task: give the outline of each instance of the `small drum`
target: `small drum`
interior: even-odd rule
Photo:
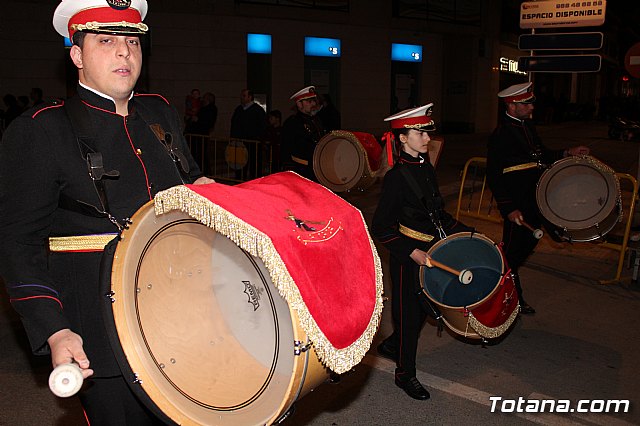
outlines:
[[[326,187],[335,192],[344,192],[353,189],[365,190],[375,182],[376,178],[375,173],[380,167],[382,148],[374,136],[368,133],[337,130],[329,133],[321,138],[315,149],[313,159],[313,170],[319,182]]]
[[[147,203],[132,218],[132,223],[116,246],[111,277],[112,292],[110,308],[117,338],[111,330],[112,345],[124,371],[131,374],[134,389],[151,409],[181,425],[244,424],[271,424],[286,414],[295,401],[326,380],[328,372],[319,361],[299,323],[298,317],[279,294],[261,260],[248,254],[224,236],[177,210],[155,216],[153,203]]]
[[[538,182],[536,193],[537,204],[543,217],[559,228],[561,238],[570,241],[582,242],[595,240],[602,237],[612,229],[622,216],[622,206],[620,185],[617,177],[611,168],[590,156],[582,157],[567,157],[556,162],[542,174]]]
[[[473,274],[473,280],[468,284],[462,284],[456,275],[438,268],[421,267],[420,278],[422,289],[430,301],[434,303],[441,311],[445,325],[459,335],[473,339],[486,339],[499,337],[510,327],[519,312],[518,298],[514,283],[501,251],[492,240],[481,234],[462,231],[437,242],[429,249],[428,254],[435,260],[458,270],[470,270]]]

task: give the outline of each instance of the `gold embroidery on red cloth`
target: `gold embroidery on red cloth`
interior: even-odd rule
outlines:
[[[325,222],[304,220],[298,218],[287,208],[285,219],[293,221],[295,224],[294,232],[299,234],[295,237],[304,244],[325,242],[334,237],[339,231],[343,230],[341,223],[332,217],[326,223],[323,228],[318,230],[317,228],[310,225],[323,225]]]

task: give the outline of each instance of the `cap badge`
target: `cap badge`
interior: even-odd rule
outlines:
[[[128,9],[131,5],[131,0],[106,0],[107,4],[112,8],[118,10],[123,10]]]

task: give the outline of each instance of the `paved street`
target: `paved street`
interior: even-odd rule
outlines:
[[[446,330],[438,337],[435,323],[424,326],[419,345],[418,376],[431,393],[430,401],[414,401],[393,384],[393,363],[375,355],[375,344],[391,332],[390,303],[386,303],[380,330],[369,355],[337,384],[323,384],[296,404],[296,412],[283,423],[289,425],[453,425],[468,423],[504,425],[544,424],[625,425],[640,424],[640,384],[638,380],[638,354],[640,350],[640,286],[629,279],[632,271],[625,265],[621,282],[605,285],[598,283],[615,275],[618,258],[616,252],[595,243],[557,244],[544,237],[535,253],[520,271],[528,302],[536,308],[537,314],[519,318],[507,334],[485,346],[459,338]],[[84,424],[81,409],[76,401],[53,398],[46,385],[49,369],[48,360],[31,358],[19,321],[10,309],[3,289],[0,307],[0,359],[0,425],[59,425],[72,426]],[[538,127],[543,139],[549,147],[565,147],[578,144],[590,145],[593,155],[620,173],[637,174],[639,143],[607,140],[606,124],[599,122],[569,122]],[[455,209],[461,171],[467,159],[485,154],[486,135],[447,135],[444,149],[437,171],[449,212]],[[380,187],[379,182],[365,192],[344,194],[344,198],[362,210],[366,220],[370,220],[376,205]],[[582,413],[575,410],[579,400],[594,400],[586,404],[601,412],[607,400],[631,400],[628,413]],[[555,400],[559,408],[564,400],[568,413],[516,412],[518,397],[527,401],[519,407],[531,406],[533,400]],[[476,219],[462,219],[495,241],[500,239],[500,225]],[[386,273],[388,254],[381,247],[379,251]],[[390,295],[390,285],[385,274],[385,293]]]

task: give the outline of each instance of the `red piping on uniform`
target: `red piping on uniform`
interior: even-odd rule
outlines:
[[[42,295],[38,295],[40,296],[32,296],[20,298],[13,298],[8,300],[11,302],[18,301],[22,301],[40,298],[47,298],[55,301],[59,304],[61,309],[64,309],[60,300],[54,297],[50,296]]]
[[[34,119],[39,113],[48,109],[55,108],[57,108],[63,106],[63,103],[60,104],[54,105],[53,105],[45,107],[37,111],[33,114],[31,118]]]
[[[134,97],[149,96],[153,96],[161,98],[163,101],[169,105],[170,105],[169,101],[166,98],[159,94],[148,94],[136,93],[135,92]]]
[[[87,424],[88,425],[90,426],[90,422],[87,415],[86,411],[83,407],[83,412],[85,420],[86,420]]]
[[[141,158],[137,153],[129,132],[128,129],[126,120],[127,116],[123,116],[123,120],[124,128],[128,138],[131,147],[134,154],[141,164],[145,178],[146,185],[150,201],[153,199],[151,192],[147,171],[144,163]],[[91,108],[108,113],[115,115],[120,115],[111,111],[96,107],[89,104],[84,101],[81,101],[86,105]]]
[[[403,309],[402,311],[403,305],[403,267],[404,266],[400,265],[400,275],[399,279],[400,285],[400,293],[399,291],[400,299],[400,304],[399,302],[400,310],[400,327],[399,338],[398,351],[397,364],[399,368],[402,368],[402,362],[401,364],[402,356],[402,348],[403,342],[402,338],[403,334]]]

